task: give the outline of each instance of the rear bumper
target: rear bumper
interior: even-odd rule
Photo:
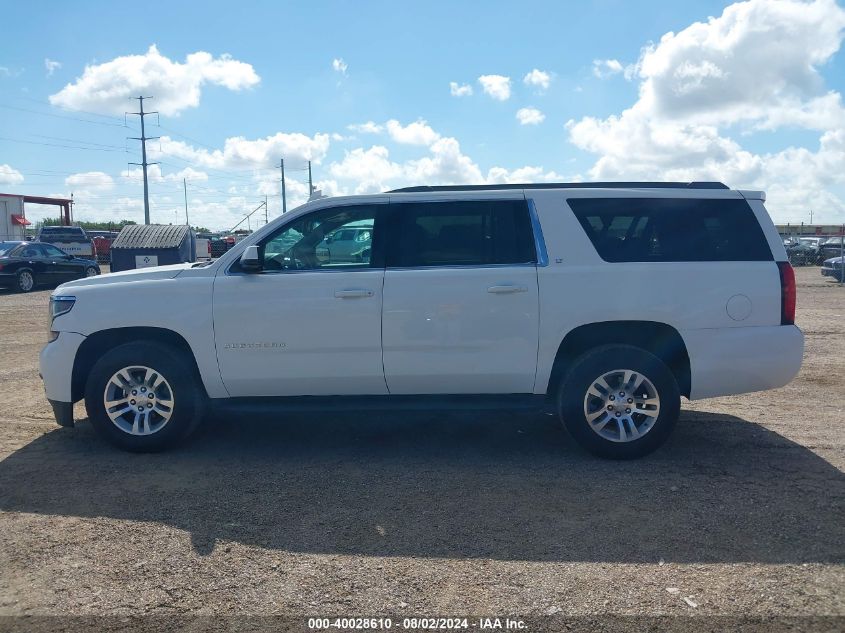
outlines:
[[[691,400],[773,389],[786,385],[798,374],[803,359],[804,337],[800,329],[795,326],[770,326],[691,330],[681,332],[687,347],[690,360],[691,378]]]

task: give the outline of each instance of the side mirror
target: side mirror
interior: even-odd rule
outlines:
[[[240,265],[243,271],[248,272],[258,272],[262,269],[261,261],[259,257],[259,248],[255,244],[247,247],[241,256],[240,261]]]
[[[325,243],[327,244],[331,244],[334,240],[333,234],[332,236],[331,234],[325,237]]]
[[[64,257],[65,260],[73,260],[74,258],[74,256],[70,254],[65,254]]]

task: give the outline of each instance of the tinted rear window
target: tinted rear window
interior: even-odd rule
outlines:
[[[535,258],[533,239],[527,205],[524,200],[490,200],[486,201],[465,201],[391,204],[394,214],[392,238],[388,246],[388,266],[399,267],[508,264],[534,262]]]
[[[73,242],[86,241],[86,235],[81,227],[45,227],[40,230],[38,238],[42,241],[49,242]]]
[[[764,235],[749,205],[743,200],[718,199],[624,198],[576,198],[567,201],[602,259],[610,262],[771,261],[773,257]]]

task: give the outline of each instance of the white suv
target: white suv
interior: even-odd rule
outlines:
[[[647,454],[665,442],[679,415],[680,396],[696,399],[776,388],[790,382],[801,366],[804,336],[794,324],[795,285],[784,247],[764,207],[763,193],[731,190],[720,183],[579,183],[408,188],[377,195],[318,199],[283,216],[241,241],[217,261],[123,272],[63,284],[51,296],[51,340],[41,353],[41,373],[59,425],[73,425],[72,403],[84,398],[91,423],[106,439],[127,450],[154,451],[185,439],[200,422],[209,403],[236,416],[262,409],[338,408],[535,408],[555,411],[578,443],[602,457],[629,458]],[[370,245],[357,256],[334,259],[328,235],[363,226],[372,231]]]

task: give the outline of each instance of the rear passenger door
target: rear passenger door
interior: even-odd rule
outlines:
[[[528,207],[523,197],[507,200],[428,201],[424,202],[391,200],[384,289],[382,334],[385,377],[390,394],[532,393],[536,370],[538,338],[538,293],[535,247]]]

